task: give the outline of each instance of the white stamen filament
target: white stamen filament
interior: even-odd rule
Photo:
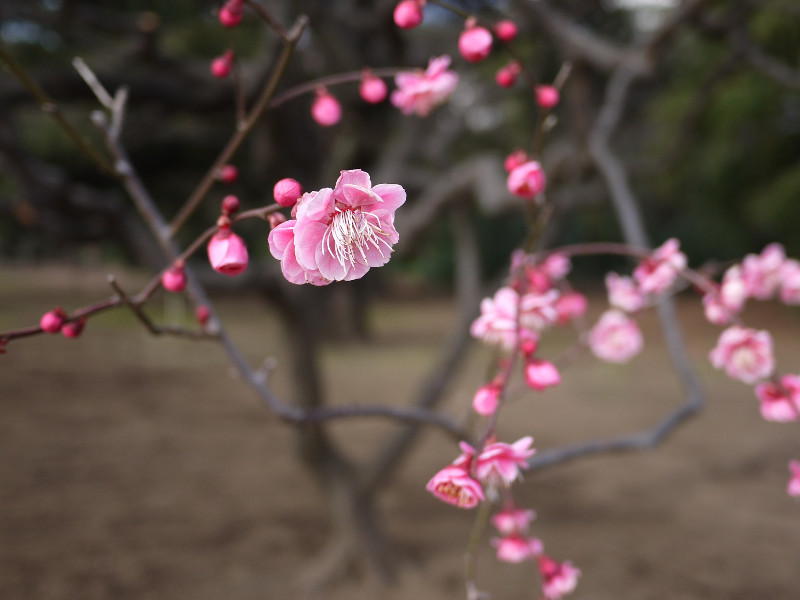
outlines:
[[[323,254],[326,250],[334,256],[343,267],[349,262],[352,267],[355,263],[356,251],[360,254],[364,263],[368,265],[365,250],[370,243],[384,256],[379,244],[383,244],[391,251],[391,245],[382,237],[388,237],[388,233],[382,230],[379,219],[375,214],[357,209],[353,210],[336,208],[336,212],[323,237]]]

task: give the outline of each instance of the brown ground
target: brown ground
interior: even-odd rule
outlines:
[[[304,597],[301,573],[327,540],[327,520],[315,486],[295,460],[292,432],[274,422],[244,385],[232,378],[214,345],[150,338],[136,327],[129,315],[118,312],[93,321],[80,341],[45,336],[13,344],[0,361],[2,388],[0,422],[0,599],[139,599],[244,600]],[[595,457],[528,476],[517,495],[540,514],[534,528],[554,557],[571,559],[584,571],[575,599],[598,600],[702,599],[789,600],[800,598],[800,505],[785,495],[788,458],[800,456],[797,426],[762,422],[750,389],[713,371],[705,358],[717,335],[694,307],[683,310],[692,350],[711,397],[708,409],[660,448],[649,454]],[[541,448],[647,426],[681,399],[679,387],[671,377],[652,321],[647,321],[648,350],[628,367],[607,366],[586,358],[568,372],[561,388],[539,396],[523,397],[503,414],[499,432],[509,441],[531,432]],[[398,586],[386,590],[368,578],[324,590],[317,597],[335,599],[463,599],[462,554],[472,515],[437,502],[423,490],[428,477],[458,453],[453,444],[441,434],[429,433],[382,499],[383,514],[405,558]],[[404,402],[433,356],[449,314],[446,303],[382,304],[375,313],[376,344],[327,348],[326,379],[340,402]],[[57,302],[71,308],[105,294],[102,273],[82,276],[58,270],[36,279],[7,269],[0,278],[0,329],[31,323]],[[232,326],[255,363],[280,347],[281,329],[255,300],[228,300],[222,308],[237,319]],[[480,583],[497,599],[536,598],[537,578],[530,567],[498,565],[487,546],[480,566]],[[780,365],[789,372],[800,370],[800,313],[765,304],[748,321],[776,332]],[[392,427],[372,422],[338,425],[335,432],[351,451],[365,455]],[[463,415],[486,358],[477,350],[450,397],[449,410]],[[163,305],[166,314],[180,314],[181,302],[171,297]],[[556,351],[567,339],[560,333],[545,350]],[[287,387],[279,366],[275,376],[279,389]]]

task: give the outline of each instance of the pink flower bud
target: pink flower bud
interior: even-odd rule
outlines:
[[[518,33],[518,27],[512,20],[502,20],[495,24],[494,30],[498,38],[503,41],[508,43],[515,39]]]
[[[81,334],[88,319],[84,318],[64,324],[60,332],[66,337],[72,339],[78,338]]]
[[[393,15],[394,21],[397,26],[404,29],[409,29],[414,28],[421,24],[423,20],[423,12],[422,7],[424,4],[424,0],[403,0],[396,5]]]
[[[561,383],[561,377],[556,367],[553,363],[544,360],[534,359],[529,359],[526,363],[524,372],[527,385],[532,388],[538,391],[542,391],[547,388],[555,386]]]
[[[229,50],[222,55],[212,60],[210,68],[211,72],[214,77],[221,78],[227,77],[231,72],[233,57],[233,52]]]
[[[229,164],[222,166],[218,174],[218,179],[222,182],[226,184],[232,184],[237,180],[238,176],[238,170],[236,166]]]
[[[528,199],[533,199],[539,194],[544,191],[546,183],[544,172],[540,164],[536,161],[528,161],[514,168],[509,174],[507,181],[507,186],[510,192],[517,196]]]
[[[570,593],[574,590],[577,585],[577,579],[581,574],[580,570],[576,568],[568,561],[560,563],[556,562],[546,555],[543,554],[538,557],[538,564],[542,582],[542,586],[544,597],[549,600],[557,600]]]
[[[483,416],[491,416],[496,410],[498,404],[501,387],[495,382],[485,385],[478,389],[473,399],[473,407],[476,412]]]
[[[324,127],[329,127],[334,125],[340,121],[342,114],[342,109],[339,101],[324,88],[317,89],[317,95],[312,105],[312,116],[317,123]]]
[[[204,305],[198,305],[195,309],[195,317],[200,326],[205,326],[210,318],[210,311],[208,307]]]
[[[790,478],[787,487],[787,494],[794,497],[800,497],[800,461],[794,460],[789,461]]]
[[[506,172],[511,172],[512,170],[528,161],[528,157],[526,153],[521,149],[517,149],[505,159],[504,166]]]
[[[468,27],[461,33],[458,44],[459,51],[464,58],[470,62],[479,62],[485,59],[490,53],[492,44],[492,35],[486,28],[479,26]]]
[[[242,0],[230,0],[219,10],[219,20],[222,25],[229,28],[236,27],[243,19]]]
[[[246,269],[249,259],[246,246],[242,238],[226,228],[222,228],[210,239],[207,249],[209,260],[213,269],[221,273],[232,276],[242,273]]]
[[[184,290],[186,286],[186,276],[184,270],[184,266],[182,261],[178,261],[163,273],[161,279],[162,285],[167,291],[174,292],[180,292]]]
[[[519,63],[513,60],[512,62],[498,70],[495,78],[498,85],[507,88],[512,87],[516,82],[521,71],[521,67]]]
[[[369,71],[365,71],[360,84],[359,91],[361,97],[366,103],[375,104],[382,102],[386,97],[388,93],[388,89],[386,84],[382,79],[372,75]]]
[[[295,179],[289,178],[284,178],[275,184],[273,191],[275,201],[280,205],[287,208],[295,205],[298,199],[302,196],[303,192],[302,186]]]
[[[66,315],[60,307],[58,307],[53,310],[47,312],[40,318],[40,326],[43,331],[50,334],[55,334],[59,333],[64,323]]]
[[[235,213],[239,210],[240,204],[238,197],[234,195],[228,195],[223,198],[221,206],[221,210],[224,215],[231,215]]]
[[[287,220],[286,216],[281,213],[270,213],[267,217],[268,222],[271,230],[286,222]]]
[[[541,108],[550,109],[554,107],[559,103],[560,97],[559,91],[555,87],[548,85],[540,85],[535,87],[536,95],[536,102]]]

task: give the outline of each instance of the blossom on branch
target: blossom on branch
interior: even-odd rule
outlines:
[[[604,313],[589,334],[589,346],[594,355],[603,360],[615,363],[623,363],[627,362],[640,352],[643,345],[643,338],[637,323],[621,312],[616,310],[609,310]]]
[[[774,243],[765,247],[760,255],[750,254],[745,257],[742,264],[744,282],[749,296],[761,300],[766,300],[774,297],[781,284],[782,268],[786,260],[785,250],[781,244]]]
[[[469,476],[468,470],[462,466],[454,464],[444,468],[433,476],[426,486],[427,490],[442,501],[452,504],[460,508],[472,508],[478,505],[484,498],[483,490],[478,482]]]
[[[530,523],[537,517],[535,511],[515,508],[508,508],[494,515],[491,519],[492,524],[496,527],[502,536],[509,536],[515,534],[526,533]]]
[[[492,539],[492,543],[497,549],[497,559],[503,562],[514,563],[520,563],[542,553],[544,546],[540,539],[524,537],[518,534],[512,534],[506,537]]]
[[[763,418],[768,421],[779,422],[786,422],[797,421],[800,416],[800,375],[785,375],[780,380],[780,384],[771,381],[762,383],[756,386],[755,393],[760,402],[760,411]]]
[[[534,455],[536,451],[530,447],[533,442],[533,437],[527,436],[511,444],[497,442],[486,445],[476,460],[475,473],[478,479],[493,487],[508,487],[519,477],[521,468],[527,468],[527,459]],[[463,441],[460,445],[464,453],[456,460],[456,464],[464,464],[469,465],[475,454],[475,450]]]
[[[726,329],[720,336],[716,346],[709,354],[709,359],[715,368],[724,369],[730,377],[751,385],[771,375],[774,368],[774,361],[771,336],[767,330],[758,331],[735,325]]]
[[[605,278],[605,282],[608,294],[609,304],[613,307],[626,312],[635,312],[644,306],[645,298],[636,283],[629,277],[619,275],[613,272],[609,272]]]
[[[419,116],[426,116],[437,106],[447,101],[455,89],[458,82],[458,75],[448,68],[452,59],[445,55],[430,59],[427,69],[423,73],[421,70],[399,73],[394,77],[397,88],[391,95],[391,101],[393,105],[400,109],[402,113],[408,115],[413,113]]]
[[[644,294],[656,294],[664,292],[670,288],[678,275],[687,265],[687,257],[679,250],[680,244],[677,239],[671,238],[658,248],[647,258],[640,263],[633,272],[633,276]]]
[[[538,560],[539,569],[542,580],[542,584],[544,596],[547,600],[556,600],[561,598],[565,595],[571,593],[577,587],[577,580],[581,573],[579,569],[573,567],[571,563],[567,561],[560,563],[553,560],[543,553]]]

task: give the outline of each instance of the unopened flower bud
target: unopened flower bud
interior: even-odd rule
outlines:
[[[230,0],[219,10],[219,20],[222,25],[229,28],[236,27],[243,19],[242,0]]]
[[[409,29],[414,28],[421,24],[423,20],[423,9],[424,1],[418,0],[403,0],[396,5],[393,15],[394,21],[397,26],[404,29]]]
[[[514,169],[528,161],[528,157],[526,152],[521,149],[517,149],[506,158],[504,163],[504,167],[506,172],[510,172],[514,170]]]
[[[548,85],[540,85],[535,87],[536,95],[536,102],[541,108],[550,109],[554,107],[559,103],[560,97],[559,91],[554,86]]]
[[[217,176],[220,181],[226,184],[231,184],[235,182],[238,177],[238,170],[236,166],[228,164],[220,168]]]
[[[334,125],[340,121],[342,114],[342,109],[338,100],[323,87],[318,89],[316,97],[312,105],[312,116],[317,123],[324,127],[329,127]]]
[[[46,312],[40,319],[40,326],[43,331],[50,334],[55,334],[59,333],[64,323],[66,315],[61,308],[55,308],[54,310]]]
[[[521,67],[519,63],[513,60],[512,62],[498,70],[496,77],[496,83],[502,87],[508,88],[513,86],[516,82],[521,71]]]
[[[508,43],[515,39],[518,33],[518,27],[512,20],[502,20],[495,24],[494,29],[496,35],[501,40]]]
[[[287,221],[286,216],[281,213],[271,213],[267,216],[267,220],[269,224],[271,230],[274,229],[283,223]]]
[[[207,247],[207,251],[210,263],[214,270],[227,275],[233,276],[243,272],[246,268],[249,260],[247,248],[241,237],[234,233],[228,228],[223,228],[212,237]]]
[[[222,55],[212,60],[210,67],[211,72],[214,77],[221,78],[227,77],[231,73],[233,58],[233,52],[229,50]]]
[[[546,182],[544,172],[540,164],[536,161],[528,161],[514,168],[509,174],[507,181],[507,186],[510,192],[517,196],[528,199],[533,199],[539,194],[544,191]]]
[[[274,198],[277,203],[284,207],[291,207],[295,205],[298,199],[302,196],[303,192],[302,186],[295,179],[289,178],[284,178],[276,183],[273,190]]]
[[[359,89],[360,96],[366,103],[376,104],[381,102],[386,98],[388,91],[386,83],[380,78],[373,75],[366,69],[363,74]]]
[[[233,195],[228,195],[223,198],[221,206],[222,213],[225,215],[231,215],[235,213],[239,210],[240,206],[240,202],[237,196]]]
[[[195,316],[197,321],[201,326],[205,326],[208,321],[210,317],[210,311],[208,307],[204,305],[198,305],[195,309]]]
[[[461,33],[458,44],[459,51],[464,58],[470,62],[479,62],[485,59],[490,53],[492,44],[492,35],[486,28],[479,26],[470,26],[468,24],[467,28]]]
[[[86,317],[64,324],[61,330],[62,335],[67,338],[74,339],[81,335],[87,321]]]
[[[163,273],[161,278],[162,286],[168,291],[177,293],[182,291],[185,289],[187,280],[185,274],[183,261],[177,261],[172,266]]]

